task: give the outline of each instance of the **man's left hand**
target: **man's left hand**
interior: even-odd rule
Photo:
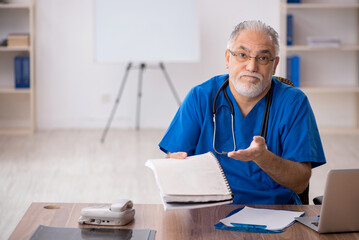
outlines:
[[[267,148],[264,137],[259,136],[255,136],[254,135],[253,140],[248,148],[243,150],[233,151],[228,153],[228,157],[238,160],[245,161],[251,161],[253,160],[262,158],[267,150]]]
[[[301,193],[307,188],[311,174],[311,162],[297,162],[282,158],[276,155],[268,150],[264,138],[259,136],[255,136],[249,147],[247,149],[229,152],[227,156],[237,160],[246,161],[253,161],[276,182],[283,186],[288,188],[297,193]]]

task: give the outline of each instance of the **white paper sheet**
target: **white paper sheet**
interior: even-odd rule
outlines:
[[[220,220],[224,225],[231,227],[235,227],[231,223],[241,224],[246,225],[262,225],[266,226],[265,230],[281,230],[285,228],[293,222],[295,221],[295,217],[301,216],[304,212],[293,211],[268,209],[254,208],[248,207],[246,206],[241,210],[237,213],[229,217]]]

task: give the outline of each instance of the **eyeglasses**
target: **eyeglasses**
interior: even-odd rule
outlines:
[[[269,58],[269,57],[265,55],[261,56],[252,57],[248,55],[244,52],[235,53],[228,49],[231,54],[236,57],[236,59],[240,62],[246,62],[252,58],[254,58],[256,62],[257,62],[261,65],[266,65],[271,61],[273,61],[277,58]]]

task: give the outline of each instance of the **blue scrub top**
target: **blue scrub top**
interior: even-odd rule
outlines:
[[[246,162],[230,158],[225,155],[216,154],[213,148],[213,131],[214,127],[212,107],[214,98],[219,88],[229,76],[227,74],[215,77],[191,89],[178,110],[159,146],[165,152],[187,152],[188,156],[206,153],[210,151],[216,155],[222,167],[233,192],[235,204],[301,204],[299,197],[296,193],[274,181],[252,161]],[[300,90],[283,83],[272,77],[272,85],[273,97],[269,116],[266,143],[270,151],[283,158],[298,162],[311,162],[312,168],[322,165],[326,162],[315,118],[308,100],[304,93]],[[259,136],[265,107],[265,97],[257,103],[244,119],[228,85],[226,90],[234,108],[234,130],[236,142],[236,150],[248,148],[254,136]],[[216,148],[218,152],[225,151],[233,151],[233,142],[231,122],[230,107],[222,91],[217,98],[216,107],[217,111],[216,116],[217,127],[216,136]]]

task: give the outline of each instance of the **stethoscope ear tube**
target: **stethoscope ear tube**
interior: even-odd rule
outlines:
[[[222,151],[221,153],[217,151],[215,147],[216,131],[216,104],[218,96],[222,90],[223,90],[225,97],[228,103],[230,104],[231,118],[232,135],[233,139],[233,151],[237,150],[236,149],[236,144],[234,132],[234,108],[232,103],[229,97],[225,88],[226,88],[229,83],[229,78],[227,78],[217,92],[214,99],[212,107],[213,115],[214,130],[213,141],[213,147],[214,151],[218,154],[226,154],[229,152]]]
[[[217,151],[215,147],[216,131],[216,115],[214,112],[213,117],[214,128],[213,141],[213,148],[216,153],[219,154],[225,155],[229,153],[228,152],[222,151],[221,153]],[[237,150],[236,149],[236,142],[234,132],[234,114],[231,113],[231,125],[232,129],[233,145],[233,151]]]
[[[272,89],[271,87],[266,95],[266,98],[265,109],[264,113],[261,127],[260,136],[261,136],[266,139],[268,127],[268,123],[269,117],[270,108],[272,100],[273,92],[272,94]]]
[[[229,98],[229,97],[225,88],[226,88],[229,82],[229,78],[228,77],[219,89],[216,94],[213,102],[212,109],[213,115],[215,115],[217,110],[216,109],[216,104],[218,96],[223,89],[224,94],[226,99],[230,105],[231,114],[234,115],[234,108],[232,103]]]

